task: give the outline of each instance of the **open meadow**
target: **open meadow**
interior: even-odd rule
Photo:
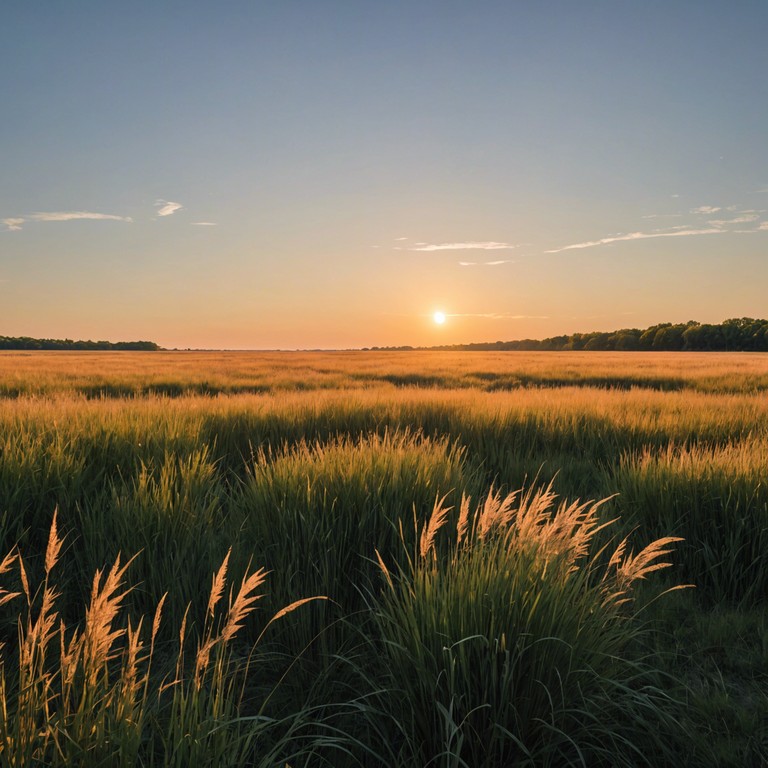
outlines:
[[[503,766],[768,766],[768,356],[755,353],[502,353],[373,351],[296,353],[196,352],[0,352],[0,765],[189,765],[483,767]]]

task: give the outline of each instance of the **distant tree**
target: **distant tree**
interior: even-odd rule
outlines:
[[[0,349],[13,350],[48,350],[52,351],[63,350],[127,350],[156,351],[161,349],[155,342],[145,341],[128,342],[88,341],[83,340],[57,339],[37,339],[29,337],[10,337],[0,336]]]
[[[587,335],[587,339],[583,347],[584,351],[606,351],[609,347],[609,340],[610,336],[608,334],[595,332]]]
[[[640,346],[639,338],[640,336],[639,332],[624,330],[614,334],[613,339],[614,339],[613,348],[618,351],[631,351],[638,350]]]

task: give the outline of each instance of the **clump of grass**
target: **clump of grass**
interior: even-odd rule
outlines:
[[[747,606],[764,604],[768,593],[768,494],[764,480],[764,468],[768,459],[768,442],[763,438],[718,446],[704,445],[670,446],[658,451],[646,449],[639,453],[624,455],[614,477],[615,486],[621,493],[620,500],[646,537],[653,537],[664,531],[680,535],[686,542],[679,552],[682,578],[694,582],[711,602],[726,601]]]
[[[267,566],[274,571],[269,607],[274,610],[297,595],[321,591],[332,599],[301,615],[302,622],[293,622],[284,639],[291,657],[310,644],[317,653],[337,654],[348,635],[347,627],[335,620],[363,610],[366,604],[360,592],[378,577],[370,558],[375,546],[392,556],[400,552],[397,521],[404,514],[414,513],[421,519],[427,515],[436,495],[447,493],[472,481],[464,471],[463,452],[444,439],[434,441],[408,429],[391,433],[300,444],[270,453],[259,451],[237,500],[244,538],[256,542]]]
[[[267,573],[262,569],[245,573],[236,592],[231,592],[225,612],[218,610],[226,594],[229,554],[213,578],[204,624],[196,642],[192,662],[187,662],[190,628],[185,617],[180,629],[176,662],[170,674],[152,670],[165,597],[156,606],[147,640],[143,618],[122,620],[124,599],[131,589],[124,583],[131,560],[123,563],[119,555],[107,573],[96,570],[83,625],[70,629],[59,615],[56,604],[59,597],[53,576],[63,545],[54,515],[45,556],[43,581],[39,589],[33,591],[22,555],[14,550],[0,562],[0,575],[6,576],[16,567],[20,584],[18,591],[0,590],[0,606],[22,597],[26,603],[18,622],[18,648],[0,647],[0,764],[7,766],[133,766],[140,763],[167,766],[214,765],[273,765],[280,751],[288,749],[290,744],[266,735],[272,722],[257,703],[249,702],[249,716],[244,716],[244,680],[250,665],[248,654],[236,654],[234,642],[247,617],[253,612]],[[306,603],[304,598],[280,610],[267,625]],[[284,731],[293,732],[301,712]],[[171,657],[167,648],[163,650],[164,668]]]
[[[555,765],[659,765],[670,752],[658,733],[672,722],[664,696],[654,684],[650,670],[632,656],[640,628],[631,620],[633,584],[669,564],[664,560],[676,538],[661,538],[634,555],[623,540],[610,557],[598,540],[606,525],[598,516],[601,503],[557,502],[551,487],[503,497],[492,493],[472,512],[469,498],[462,500],[455,528],[448,529],[449,509],[439,501],[420,533],[418,545],[405,568],[391,568],[378,558],[387,585],[376,609],[388,682],[395,695],[389,706],[416,764],[442,766]]]

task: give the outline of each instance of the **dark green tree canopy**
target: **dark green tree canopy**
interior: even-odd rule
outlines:
[[[79,340],[75,341],[68,339],[39,339],[28,337],[12,337],[0,336],[0,350],[77,350],[81,351],[98,350],[131,351],[156,351],[161,349],[156,343],[149,341],[113,342],[103,341]]]
[[[768,351],[768,320],[744,317],[725,320],[722,324],[701,324],[693,320],[681,324],[663,323],[644,329],[632,328],[606,332],[575,333],[569,336],[564,335],[538,340],[529,339],[432,347],[437,350],[496,351],[562,351],[573,350],[596,351],[744,351],[763,352]],[[405,349],[400,347],[388,349]]]

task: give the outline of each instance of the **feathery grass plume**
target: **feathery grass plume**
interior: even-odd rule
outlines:
[[[214,575],[212,579],[212,584],[207,609],[207,615],[213,618],[215,607],[222,598],[226,581],[226,574],[229,560],[231,553],[231,547],[227,553],[219,569]]]
[[[154,616],[152,626],[150,644],[151,648],[154,648],[155,639],[159,630],[162,616],[162,612],[168,593],[166,592],[161,598],[157,605]]]
[[[0,563],[0,576],[10,571],[17,558],[17,554],[14,550],[5,555],[5,556]],[[0,587],[0,606],[20,596],[21,592],[11,592]],[[2,647],[2,643],[0,643],[0,650]]]
[[[28,606],[31,606],[32,598],[28,579],[22,556],[19,552],[17,556],[19,567],[20,577],[24,594],[27,600]]]
[[[212,621],[215,614],[216,605],[220,602],[223,596],[226,584],[226,575],[231,552],[231,547],[224,558],[218,570],[214,573],[206,612],[206,627],[201,640],[198,645],[195,662],[195,679],[197,686],[201,684],[203,673],[207,668],[212,650],[220,638],[214,635]],[[183,638],[189,606],[185,612],[180,635],[180,649],[183,649]]]
[[[115,561],[107,574],[102,585],[102,570],[97,570],[93,579],[90,602],[86,612],[85,626],[82,637],[83,649],[83,664],[88,686],[95,686],[99,677],[105,673],[106,666],[115,657],[114,645],[125,633],[124,629],[113,629],[113,624],[121,608],[123,600],[131,588],[120,592],[126,572],[136,556],[131,558],[121,567],[119,553]]]
[[[375,552],[377,558],[378,564],[390,588],[394,587],[391,575],[389,570],[384,562],[377,548]]]
[[[484,539],[496,529],[503,529],[511,520],[513,505],[520,492],[516,491],[502,497],[499,491],[495,491],[491,487],[482,507],[482,511],[475,516],[475,523],[473,527],[479,539]]]
[[[242,627],[242,623],[248,614],[252,612],[255,604],[263,595],[254,593],[265,581],[267,572],[261,568],[252,574],[246,574],[243,578],[239,589],[236,598],[231,602],[224,627],[221,633],[221,641],[226,644]]]
[[[566,573],[577,568],[577,563],[588,555],[591,544],[596,534],[616,522],[615,520],[601,521],[598,510],[613,497],[594,502],[563,502],[555,509],[556,495],[551,480],[547,485],[534,491],[530,489],[521,495],[519,504],[513,515],[514,525],[510,526],[508,535],[514,542],[515,546],[533,546],[545,567],[552,560],[558,560]]]
[[[459,548],[464,540],[468,529],[470,509],[470,498],[463,491],[461,501],[459,518],[457,524],[456,547]]]
[[[60,620],[59,628],[60,648],[59,661],[62,692],[62,698],[66,700],[75,676],[82,649],[82,644],[80,636],[76,630],[73,631],[68,644],[66,641],[66,626],[63,620]]]
[[[648,574],[672,566],[671,562],[658,560],[674,552],[668,545],[683,541],[681,537],[665,537],[652,542],[641,550],[635,556],[631,551],[627,553],[627,539],[622,540],[609,561],[609,568],[614,568],[611,586],[605,597],[606,602],[614,602],[618,605],[628,602],[629,598],[625,596],[634,582],[645,579]],[[685,588],[691,585],[678,585],[675,589]]]
[[[428,523],[423,527],[420,539],[420,554],[423,559],[434,547],[435,538],[438,532],[446,522],[448,514],[454,507],[449,506],[445,506],[446,495],[439,499],[436,498]]]
[[[214,633],[212,620],[215,607],[222,597],[226,582],[226,573],[230,552],[228,552],[221,566],[213,578],[211,593],[208,604],[208,616],[203,637],[198,646],[195,661],[195,670],[194,679],[199,689],[210,662],[211,653],[217,645],[226,646],[242,627],[244,619],[253,611],[254,605],[263,595],[254,593],[265,581],[267,572],[262,568],[251,574],[246,571],[235,599],[231,599],[224,624],[218,635]]]
[[[63,538],[59,538],[57,532],[57,519],[58,507],[54,511],[49,534],[49,538],[45,558],[45,571],[46,575],[50,574],[58,559],[63,542]]]
[[[311,596],[313,597],[303,598],[295,601],[289,605],[279,610],[268,622],[261,634],[263,635],[264,631],[274,622],[277,621],[286,615],[294,611],[303,605],[316,600],[328,600],[328,596]]]

